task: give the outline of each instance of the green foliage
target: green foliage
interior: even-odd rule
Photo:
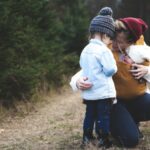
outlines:
[[[62,78],[64,75],[68,75],[77,69],[78,65],[78,57],[86,41],[86,36],[88,29],[88,15],[86,6],[84,0],[69,1],[65,0],[20,0],[0,0],[0,17],[1,15],[0,24],[0,99],[11,101],[16,98],[20,99],[30,97],[36,88],[44,82],[48,82],[49,87],[52,85],[60,86],[62,83]]]

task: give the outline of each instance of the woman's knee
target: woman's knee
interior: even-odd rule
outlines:
[[[120,144],[121,144],[122,147],[132,148],[138,145],[139,141],[139,136],[133,135],[131,135],[125,138],[121,137],[123,138],[119,137],[116,139],[118,139]]]
[[[111,133],[114,138],[118,140],[122,147],[135,147],[139,142],[139,136],[138,129],[132,117],[125,107],[119,103],[113,107],[112,114],[111,113],[110,127]]]

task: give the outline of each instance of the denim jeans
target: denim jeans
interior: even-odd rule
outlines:
[[[135,98],[131,99],[127,101],[121,98],[116,98],[118,99],[118,103],[114,105],[113,105],[111,113],[110,122],[110,127],[111,133],[115,139],[116,138],[124,147],[133,147],[137,145],[139,141],[139,133],[137,125],[138,122],[142,121],[146,121],[150,120],[150,94],[146,93],[142,95]]]
[[[96,124],[96,130],[97,132],[100,131],[104,134],[108,134],[110,130],[110,112],[112,104],[111,105],[111,100],[109,99],[105,99],[101,100],[85,100],[86,108],[85,118],[84,121],[83,126],[83,130],[85,131],[89,129],[93,130],[94,124],[95,122]]]

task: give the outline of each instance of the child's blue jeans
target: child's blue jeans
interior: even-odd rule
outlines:
[[[112,103],[111,99],[105,99],[101,100],[84,100],[84,101],[86,105],[86,110],[85,117],[83,125],[83,129],[84,131],[89,130],[91,130],[92,132],[94,125],[96,119],[96,130],[97,134],[99,131],[103,134],[109,134],[110,130],[110,114]]]

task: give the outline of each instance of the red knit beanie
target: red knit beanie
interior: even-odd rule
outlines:
[[[142,34],[148,29],[148,26],[142,19],[138,18],[129,17],[125,18],[122,18],[118,20],[122,21],[131,33],[133,36],[135,42],[139,39]]]

